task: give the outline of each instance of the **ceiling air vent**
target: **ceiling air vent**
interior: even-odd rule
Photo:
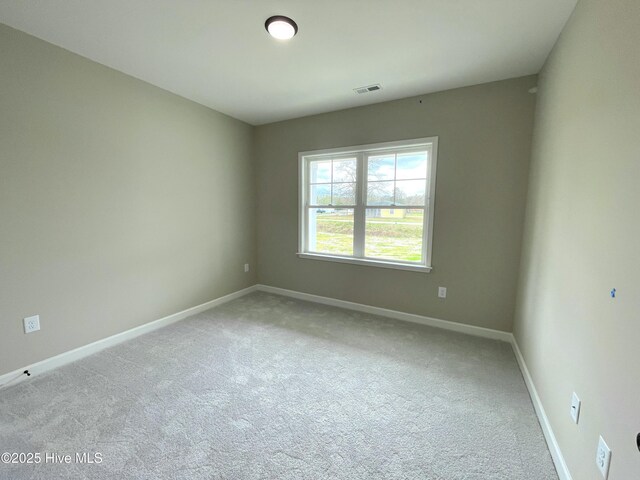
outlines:
[[[372,85],[356,88],[353,90],[358,94],[362,94],[377,91],[382,89],[381,85],[379,84],[376,84]]]

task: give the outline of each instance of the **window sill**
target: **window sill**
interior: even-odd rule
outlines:
[[[343,257],[311,253],[297,253],[298,257],[306,259],[327,261],[367,266],[393,269],[428,273],[432,271],[432,267],[420,265],[405,264],[375,260],[347,257]]]

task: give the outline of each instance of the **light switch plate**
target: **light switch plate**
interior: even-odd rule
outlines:
[[[447,294],[447,288],[445,287],[439,287],[438,290],[438,297],[443,299],[446,298]]]

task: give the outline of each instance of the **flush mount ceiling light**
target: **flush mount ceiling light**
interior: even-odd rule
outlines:
[[[265,21],[265,28],[274,38],[282,40],[287,40],[295,36],[298,30],[298,25],[291,19],[284,16],[272,16]]]

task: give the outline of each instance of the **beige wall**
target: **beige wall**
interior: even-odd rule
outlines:
[[[511,332],[522,231],[535,97],[527,92],[538,80],[532,76],[271,124],[256,128],[256,149],[258,161],[258,222],[259,281],[264,284]],[[303,151],[424,137],[439,136],[439,146],[432,274],[428,274],[297,258],[298,220],[298,179],[297,152]],[[437,298],[437,286],[448,286],[448,298],[444,301]]]
[[[609,480],[640,479],[640,458],[635,439],[640,429],[640,283],[637,278],[640,271],[640,142],[640,3],[636,0],[581,0],[541,74],[525,235],[515,333],[574,480],[602,479],[594,463],[599,433],[613,450]],[[573,424],[569,416],[570,396],[574,389],[583,401],[580,425]],[[613,287],[619,292],[615,300],[608,295]]]
[[[7,27],[0,27],[0,374],[213,299],[255,283],[254,273],[244,274],[243,263],[254,262],[252,130],[250,126]],[[27,335],[22,332],[22,317],[40,313],[42,331]]]

